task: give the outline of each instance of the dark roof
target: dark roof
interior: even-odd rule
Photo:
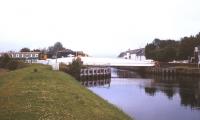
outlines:
[[[122,57],[126,55],[128,53],[132,54],[136,54],[138,56],[145,56],[145,48],[142,48],[138,49],[130,50],[123,52],[121,52],[118,56],[118,57]]]

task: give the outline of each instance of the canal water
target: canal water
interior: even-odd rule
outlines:
[[[165,78],[161,77],[145,77],[133,72],[114,69],[112,69],[112,77],[110,83],[106,83],[105,85],[93,86],[89,87],[89,89],[104,99],[113,104],[122,110],[126,113],[133,118],[137,120],[200,120],[200,78],[183,77],[179,76],[180,77],[169,77]]]

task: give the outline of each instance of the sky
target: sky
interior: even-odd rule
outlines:
[[[23,47],[27,47],[31,49],[40,48],[46,48],[52,45],[56,42],[59,41],[67,48],[74,50],[84,51],[85,52],[92,56],[99,57],[115,57],[121,52],[130,49],[144,48],[147,43],[151,43],[155,38],[166,39],[172,39],[177,40],[185,36],[195,35],[200,32],[200,0],[97,0],[22,0],[0,0],[0,51],[6,51],[11,50],[18,51]]]

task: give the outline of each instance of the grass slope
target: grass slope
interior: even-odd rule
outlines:
[[[1,69],[0,67],[0,75],[5,74],[7,72],[9,71],[5,69]]]
[[[9,120],[13,119],[18,120],[76,120],[127,120],[131,119],[121,111],[94,94],[82,86],[75,80],[70,76],[62,72],[56,71],[52,71],[49,66],[37,65],[31,65],[29,67],[14,71],[3,74],[0,75],[0,119],[5,120]],[[38,68],[38,72],[33,72],[34,68]]]

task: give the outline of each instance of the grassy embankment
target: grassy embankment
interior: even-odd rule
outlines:
[[[7,72],[9,71],[5,69],[1,69],[0,67],[0,75],[2,75],[6,73]]]
[[[11,119],[20,120],[36,120],[40,119],[57,120],[126,120],[131,119],[121,111],[112,105],[103,100],[82,86],[75,80],[70,76],[62,72],[56,71],[52,71],[49,66],[37,65],[31,65],[31,66],[21,69],[15,71],[7,72],[0,74],[0,119],[5,120]],[[34,72],[34,68],[37,68],[38,72]]]

